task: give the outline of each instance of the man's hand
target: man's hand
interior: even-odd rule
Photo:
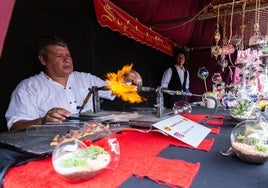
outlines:
[[[47,123],[48,122],[55,122],[60,123],[72,114],[68,111],[62,108],[53,108],[49,110],[45,116],[46,117],[39,118],[32,120],[20,120],[16,122],[11,126],[10,131],[15,131],[28,128],[29,126],[34,125],[43,125]]]
[[[133,70],[130,71],[130,72],[126,74],[124,78],[125,78],[125,81],[128,85],[130,82],[130,85],[142,86],[142,79],[139,73]]]
[[[65,109],[63,108],[53,108],[49,110],[43,119],[42,124],[46,124],[48,122],[56,122],[60,123],[61,122],[71,115],[71,113]]]

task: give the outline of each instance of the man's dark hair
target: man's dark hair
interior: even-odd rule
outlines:
[[[37,41],[36,47],[37,53],[37,55],[41,55],[42,56],[46,59],[47,58],[48,48],[49,45],[57,45],[65,47],[68,47],[67,43],[62,39],[55,35],[48,35],[44,36],[41,36]]]
[[[186,53],[184,49],[182,48],[174,48],[173,51],[173,57],[176,58],[178,54],[184,54],[185,58],[186,57]]]
[[[173,63],[176,64],[177,60],[177,55],[179,54],[183,54],[185,58],[185,62],[184,66],[187,67],[188,59],[188,54],[189,56],[187,49],[185,48],[174,47],[173,50]]]

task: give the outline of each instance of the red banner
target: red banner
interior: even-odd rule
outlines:
[[[167,54],[172,55],[173,53],[173,45],[172,41],[164,37],[147,27],[142,24],[115,5],[108,0],[94,0],[95,9],[97,18],[101,26],[105,27],[105,26],[109,27],[112,31],[117,31],[121,34],[140,42],[143,44],[150,46]]]

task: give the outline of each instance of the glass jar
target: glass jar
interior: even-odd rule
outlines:
[[[237,157],[246,162],[258,164],[262,164],[268,160],[268,125],[265,121],[253,120],[247,120],[239,123],[235,126],[231,133],[231,153],[235,154]]]
[[[77,131],[73,131],[62,138],[62,141],[57,144],[52,154],[52,161],[54,170],[62,177],[67,180],[73,182],[79,182],[87,180],[96,176],[105,169],[115,169],[119,160],[120,155],[119,142],[114,136],[108,128],[96,122],[86,124],[82,130]]]

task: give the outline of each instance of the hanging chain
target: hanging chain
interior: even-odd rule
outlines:
[[[241,47],[242,49],[241,50],[245,49],[244,48],[244,37],[245,25],[244,20],[245,22],[245,12],[246,4],[246,0],[244,0],[244,2],[242,8],[242,17],[241,32]]]
[[[216,42],[216,46],[218,46],[218,43],[221,37],[219,30],[219,18],[220,6],[218,6],[217,19],[217,29],[214,37]]]
[[[256,0],[256,4],[255,17],[255,21],[254,28],[255,34],[257,34],[258,36],[259,32],[259,16],[260,18],[259,14],[260,4],[260,0]]]
[[[226,9],[225,12],[224,19],[223,32],[223,46],[227,43],[226,34]]]
[[[235,0],[233,0],[232,8],[230,22],[230,33],[228,43],[229,44],[231,40],[232,34],[232,26],[233,20],[234,8]]]

